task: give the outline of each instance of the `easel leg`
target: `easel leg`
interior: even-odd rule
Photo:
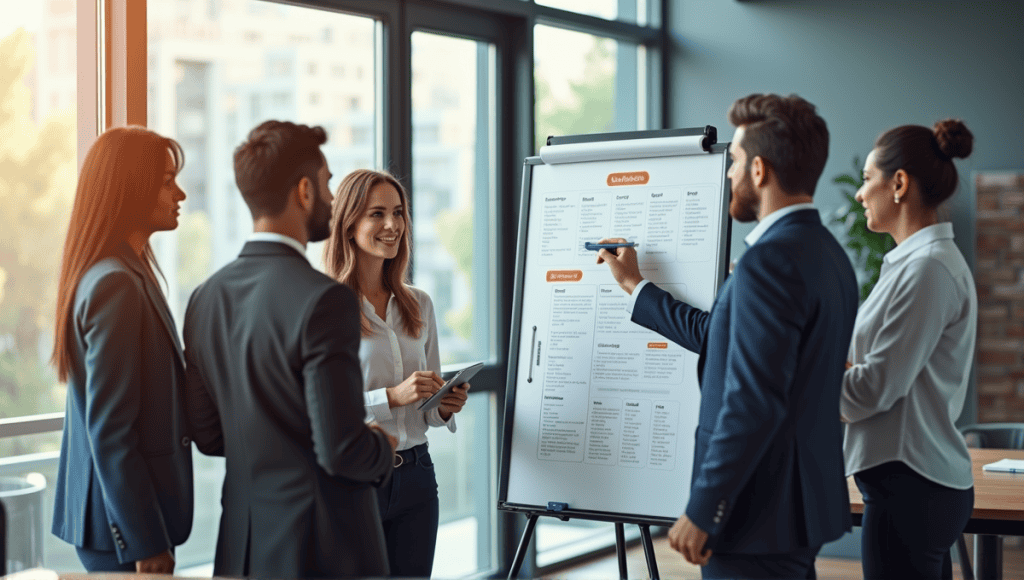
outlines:
[[[623,523],[615,523],[616,548],[620,580],[628,580],[628,574],[626,556],[625,536]]]
[[[649,570],[651,580],[659,580],[659,574],[656,562],[654,548],[652,538],[650,532],[650,526],[645,524],[638,524],[641,534],[641,539],[643,546],[645,555]]]
[[[516,552],[509,574],[508,579],[511,580],[517,577],[520,571],[525,558],[529,543],[532,537],[537,520],[539,516],[531,513],[528,517],[527,525]]]

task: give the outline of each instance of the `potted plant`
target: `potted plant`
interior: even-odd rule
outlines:
[[[843,226],[846,239],[845,246],[851,250],[852,258],[855,269],[859,270],[858,277],[861,281],[860,296],[861,301],[866,299],[879,277],[884,255],[895,246],[895,242],[888,234],[871,232],[868,228],[865,213],[865,209],[855,198],[856,192],[863,184],[860,160],[855,156],[853,162],[854,171],[849,174],[841,174],[833,178],[833,182],[840,186],[849,204],[837,211],[834,221]]]

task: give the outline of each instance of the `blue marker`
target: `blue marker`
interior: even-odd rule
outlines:
[[[586,250],[595,251],[599,251],[602,249],[608,249],[610,250],[623,247],[636,247],[640,244],[634,242],[622,243],[599,243],[585,242],[584,246]]]

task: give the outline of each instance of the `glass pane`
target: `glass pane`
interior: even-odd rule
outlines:
[[[648,57],[644,47],[597,36],[538,24],[535,28],[536,150],[542,146],[548,136],[555,136],[647,129],[649,125],[647,86]],[[563,522],[541,518],[537,524],[537,565],[544,567],[614,544],[614,529],[611,524],[578,520]],[[560,0],[560,3],[592,6],[615,5],[614,1],[589,3]]]
[[[656,0],[536,0],[537,4],[545,5],[560,9],[603,18],[611,20],[620,20],[643,25],[654,19],[655,4]]]
[[[536,562],[538,567],[546,567],[573,558],[605,548],[615,543],[613,523],[582,520],[571,520],[563,522],[550,518],[539,518],[536,527],[536,545],[537,551]],[[630,541],[640,537],[639,527],[634,526],[625,526],[626,541]]]
[[[412,34],[413,159],[411,200],[413,244],[413,282],[432,297],[437,318],[442,365],[495,359],[496,349],[491,322],[497,318],[492,267],[496,260],[493,229],[495,206],[494,147],[495,95],[494,90],[495,48],[487,43],[420,32]],[[433,573],[437,577],[456,577],[492,568],[495,490],[493,433],[494,399],[490,393],[473,394],[465,410],[458,415],[458,432],[454,435],[442,429],[431,430],[429,437],[439,485],[441,520]]]
[[[251,216],[234,184],[233,151],[253,127],[270,118],[326,127],[329,139],[323,150],[333,176],[331,190],[353,169],[376,167],[380,161],[379,52],[381,25],[372,19],[255,0],[185,2],[148,2],[149,127],[179,140],[185,152],[185,166],[178,180],[187,195],[177,230],[154,235],[152,241],[160,265],[167,276],[169,301],[180,327],[190,293],[201,281],[236,257],[252,228]],[[194,574],[210,574],[218,527],[223,460],[195,454],[196,503],[195,521],[190,539],[177,551],[178,569]],[[322,244],[309,244],[307,254],[313,264],[322,265]]]
[[[7,568],[8,573],[15,572],[31,567],[40,566],[59,572],[84,572],[73,547],[50,532],[53,514],[61,432],[25,436],[2,440],[4,447],[0,464],[0,495],[5,496],[3,500],[8,519]],[[39,450],[31,453],[11,452],[12,448]]]
[[[493,534],[496,497],[496,439],[494,422],[496,398],[493,393],[473,393],[457,417],[458,429],[454,435],[445,429],[433,429],[428,432],[430,453],[436,467],[440,507],[440,520],[432,576],[436,578],[459,578],[492,568],[494,548]]]
[[[612,39],[538,24],[535,29],[536,149],[542,146],[548,136],[647,129],[646,52],[636,45],[616,41]]]
[[[63,411],[66,392],[49,363],[51,353],[57,281],[65,233],[77,179],[77,96],[76,1],[6,2],[0,18],[0,138],[0,324],[0,418]]]
[[[212,273],[235,258],[251,231],[251,216],[234,183],[232,152],[253,127],[270,118],[326,127],[329,139],[323,150],[333,175],[331,191],[350,170],[376,166],[379,162],[378,84],[377,61],[380,27],[373,19],[252,0],[233,2],[205,2],[158,2],[148,6],[149,127],[179,140],[185,152],[185,166],[178,180],[187,195],[176,231],[157,234],[152,239],[160,265],[168,274],[169,300],[176,317],[183,315],[191,291]],[[322,244],[309,244],[306,254],[316,266],[322,264]]]
[[[620,0],[537,0],[537,4],[545,5],[565,10],[604,18],[613,20],[619,18],[619,8]],[[627,4],[635,6],[635,0],[624,0]]]
[[[8,552],[8,572],[17,572],[20,564],[10,565],[13,560],[27,565],[25,556],[34,557],[41,553],[45,568],[59,572],[85,572],[73,547],[50,532],[55,498],[54,494],[62,432],[51,432],[0,440],[0,494],[33,485],[38,488],[38,493],[29,493],[3,499],[8,515],[8,530],[18,529],[22,533],[9,535]],[[193,525],[193,536],[197,534],[203,539],[201,545],[191,540],[176,551],[178,559],[176,573],[181,576],[210,576],[220,515],[219,502],[224,473],[223,460],[207,457],[195,450],[193,454],[195,481],[195,501],[197,508]]]
[[[412,34],[413,180],[411,195],[413,246],[413,282],[432,297],[437,318],[442,365],[494,359],[496,352],[491,321],[496,318],[492,267],[496,256],[491,219],[495,210],[494,145],[494,46],[486,43],[419,32]]]

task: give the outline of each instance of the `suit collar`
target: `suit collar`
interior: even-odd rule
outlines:
[[[271,256],[276,257],[293,257],[300,258],[309,265],[308,259],[294,248],[287,244],[275,241],[257,241],[247,241],[244,245],[239,255],[241,257]]]
[[[135,252],[128,244],[124,243],[118,249],[118,258],[141,278],[148,297],[163,325],[174,345],[179,362],[184,366],[184,359],[181,345],[166,298],[149,271]]]
[[[306,246],[290,236],[274,232],[253,232],[246,241],[278,242],[286,245],[294,249],[305,257],[306,253]]]
[[[803,221],[812,218],[815,222],[820,223],[820,217],[817,210],[813,204],[809,203],[802,203],[785,207],[774,212],[759,222],[752,232],[746,236],[745,241],[748,247],[753,246],[778,224],[793,221]]]

